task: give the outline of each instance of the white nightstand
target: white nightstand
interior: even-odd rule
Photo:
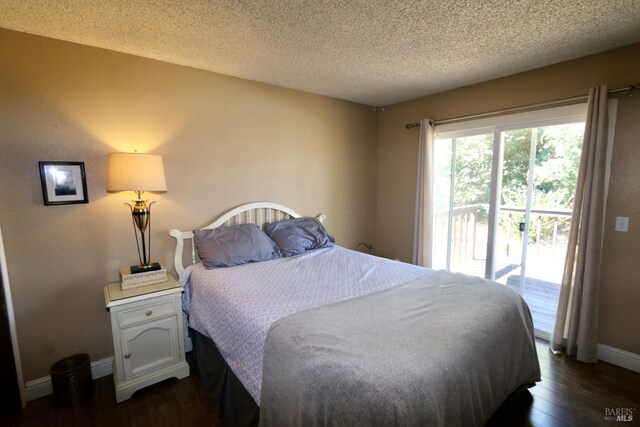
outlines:
[[[130,398],[135,391],[147,386],[172,377],[180,379],[189,376],[189,366],[185,361],[183,318],[181,304],[182,287],[170,276],[166,282],[141,288],[122,291],[119,282],[109,284],[104,288],[105,304],[110,313],[114,351],[113,376],[115,385],[117,402],[121,402]]]

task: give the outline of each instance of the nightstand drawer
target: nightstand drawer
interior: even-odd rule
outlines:
[[[155,304],[147,304],[141,307],[120,311],[118,314],[118,323],[120,327],[126,327],[140,323],[176,314],[175,304],[171,301],[168,301]]]

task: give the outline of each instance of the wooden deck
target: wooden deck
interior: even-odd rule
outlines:
[[[560,284],[529,278],[525,279],[523,296],[531,311],[535,328],[539,329],[545,332],[552,333],[555,321],[560,289]],[[519,290],[519,275],[510,274],[506,280],[506,284],[516,290]]]
[[[531,311],[535,328],[548,333],[552,332],[555,320],[560,290],[560,284],[534,278],[526,277],[524,284],[523,296]],[[520,280],[520,267],[516,264],[500,265],[496,273],[496,281],[511,287],[519,292]],[[465,274],[481,277],[484,277],[485,265],[484,260],[475,260],[455,270]]]

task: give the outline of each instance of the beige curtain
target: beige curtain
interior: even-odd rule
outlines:
[[[433,221],[433,183],[434,177],[433,158],[434,128],[430,120],[424,119],[420,121],[420,132],[418,166],[414,230],[413,264],[428,267],[432,267]]]
[[[557,317],[551,341],[551,348],[554,353],[560,353],[566,336],[566,354],[577,355],[577,360],[589,363],[597,363],[598,298],[605,213],[608,128],[608,97],[606,85],[590,89],[586,126],[572,217],[572,221],[557,313]]]

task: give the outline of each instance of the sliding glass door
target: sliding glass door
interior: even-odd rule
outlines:
[[[434,150],[436,170],[435,176],[436,210],[434,217],[435,225],[434,247],[433,256],[434,268],[447,269],[484,277],[488,228],[487,224],[490,188],[493,141],[493,134],[478,135],[437,140],[437,150]]]
[[[523,295],[531,309],[536,329],[543,335],[551,331],[554,323],[564,262],[584,130],[584,114],[577,106],[559,111],[555,117],[546,111],[546,117],[520,115],[518,123],[505,123],[468,129],[454,129],[448,132],[437,129],[434,150],[436,168],[435,181],[434,267],[491,279],[511,287]]]
[[[494,279],[515,289],[525,298],[532,312],[536,328],[545,332],[551,332],[554,324],[567,247],[567,243],[585,123],[578,122],[572,124],[526,128],[502,132],[504,151],[495,257],[496,266]]]

